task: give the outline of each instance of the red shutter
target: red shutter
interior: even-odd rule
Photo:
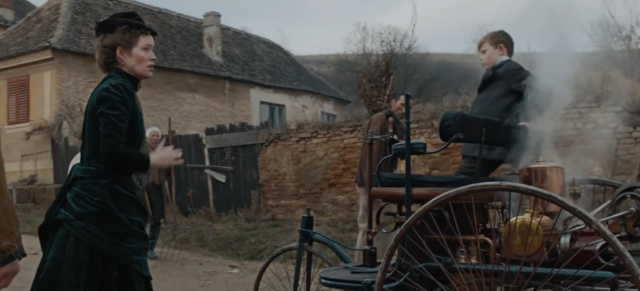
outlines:
[[[17,107],[16,102],[17,104],[16,92],[17,82],[13,81],[9,81],[8,84],[8,92],[7,96],[8,100],[8,123],[9,125],[14,124],[16,123],[17,117],[16,118]]]
[[[26,76],[8,80],[8,123],[9,125],[29,122],[29,77]]]

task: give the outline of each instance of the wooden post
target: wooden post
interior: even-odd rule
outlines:
[[[17,204],[17,193],[16,193],[17,191],[15,186],[12,187],[12,191],[13,205],[16,206]]]
[[[213,218],[215,214],[214,205],[213,186],[211,178],[207,174],[207,183],[209,198],[209,204],[211,217],[213,220]],[[205,136],[203,139],[204,144],[205,142],[204,151],[205,161],[205,165],[209,165],[210,164],[209,157],[209,151],[206,145],[206,134],[205,132]]]
[[[171,191],[172,213],[173,219],[175,223],[176,216],[177,206],[176,200],[175,185],[175,170],[174,166],[171,166],[171,171],[172,187]],[[173,145],[172,138],[172,130],[171,117],[169,117],[168,120],[168,135],[169,145]]]

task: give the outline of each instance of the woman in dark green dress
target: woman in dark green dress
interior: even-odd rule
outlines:
[[[148,240],[145,230],[147,211],[143,203],[141,190],[132,177],[135,172],[146,172],[150,166],[165,168],[183,163],[181,151],[162,145],[148,155],[141,151],[145,138],[145,131],[142,112],[136,93],[140,86],[140,81],[152,77],[155,59],[153,51],[155,31],[144,22],[136,12],[121,12],[99,22],[96,26],[96,59],[101,70],[107,74],[91,94],[86,107],[82,135],[81,160],[72,169],[58,196],[47,212],[44,221],[39,228],[39,235],[43,256],[37,270],[31,291],[79,291],[152,290],[147,258]]]

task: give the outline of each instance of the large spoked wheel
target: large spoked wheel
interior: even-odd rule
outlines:
[[[487,182],[454,189],[435,198],[424,205],[410,217],[399,230],[381,264],[376,281],[376,291],[390,290],[604,290],[637,289],[640,285],[640,269],[621,240],[612,234],[605,221],[599,222],[580,207],[553,193],[534,187],[521,184],[504,182]]]
[[[286,291],[293,290],[297,252],[298,248],[298,244],[293,244],[281,248],[275,251],[265,262],[261,268],[256,278],[254,285],[254,291],[264,291],[269,290]],[[299,281],[297,290],[333,290],[320,285],[318,276],[321,269],[335,266],[331,259],[323,252],[307,245],[304,246]]]

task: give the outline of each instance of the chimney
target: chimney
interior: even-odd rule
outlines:
[[[15,18],[13,6],[13,1],[15,0],[0,0],[0,17],[9,22],[9,23],[6,24],[13,24]]]
[[[215,11],[211,11],[204,14],[203,21],[203,31],[204,53],[208,56],[214,60],[218,61],[222,61],[222,34],[220,24],[220,20],[221,14]]]

